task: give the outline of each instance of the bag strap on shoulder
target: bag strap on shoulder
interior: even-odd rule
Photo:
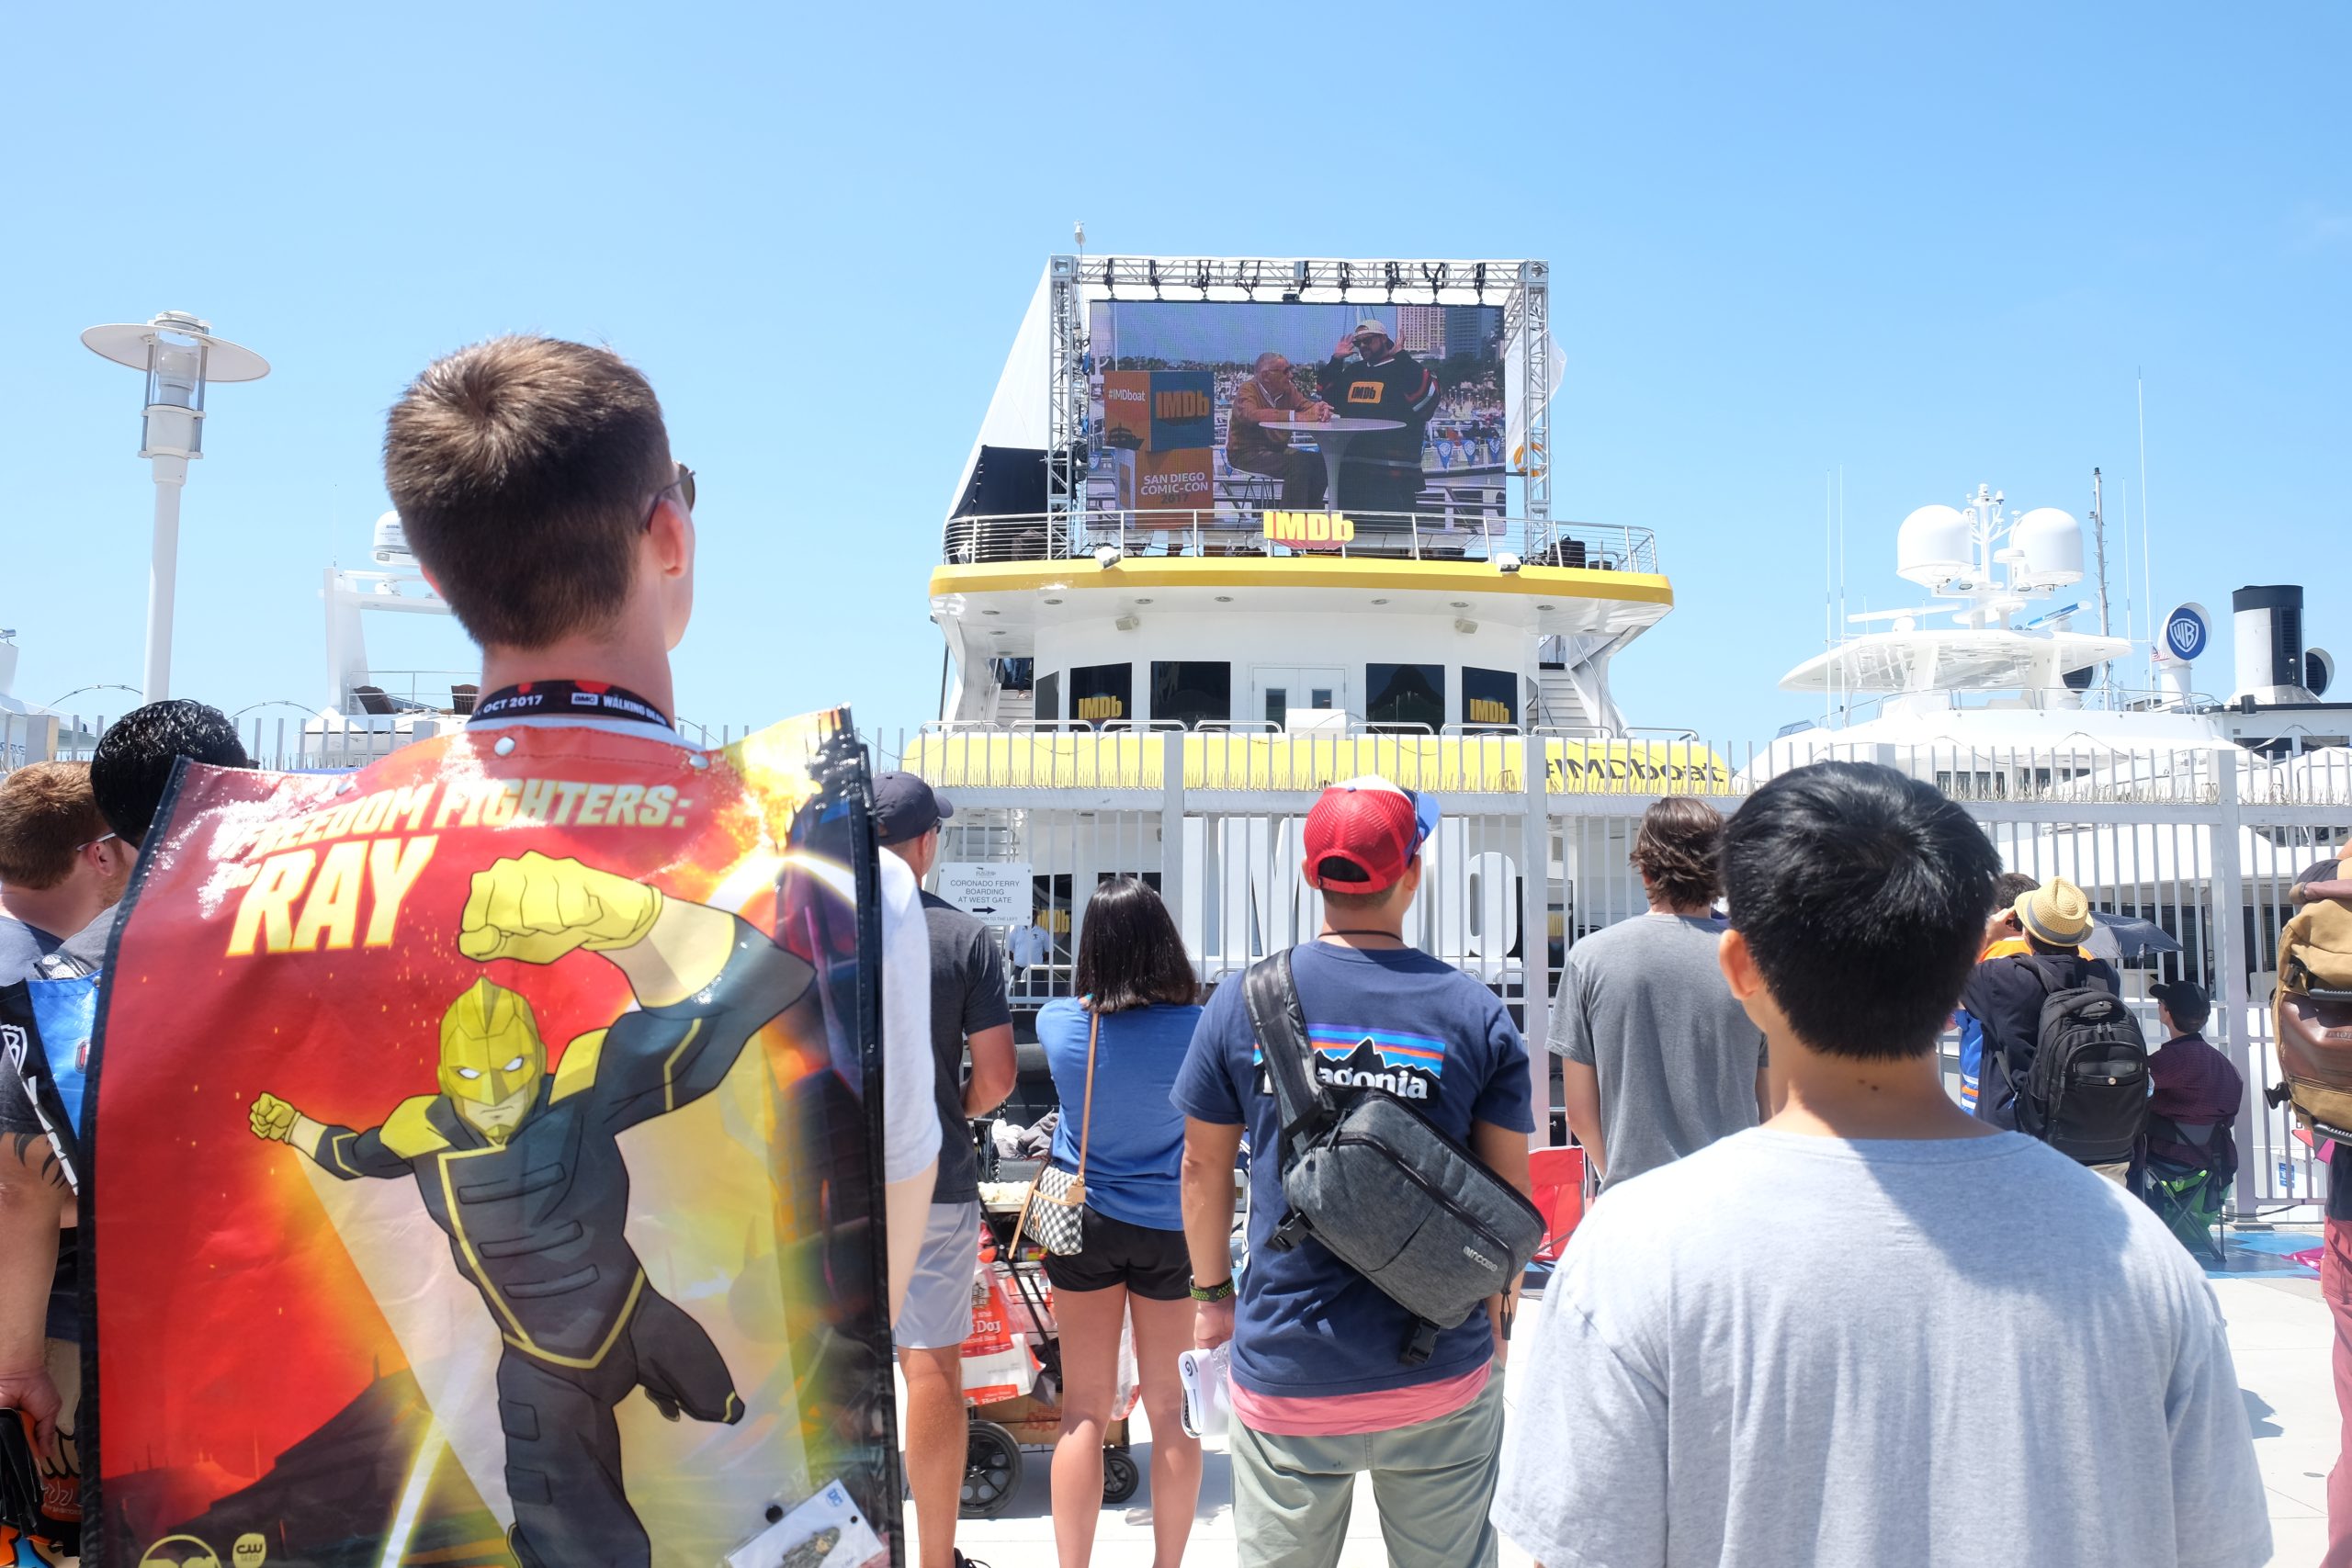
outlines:
[[[1101,1014],[1093,1010],[1090,998],[1088,1008],[1090,1021],[1087,1067],[1081,1122],[1081,1132],[1077,1177],[1081,1185],[1084,1179],[1091,1140],[1091,1113],[1097,1050],[1102,1021]]]
[[[1244,981],[1245,999],[1262,1057],[1274,1089],[1284,1141],[1314,1133],[1329,1123],[1337,1113],[1332,1100],[1310,1071],[1312,1054],[1293,975],[1291,953],[1287,950],[1261,960],[1249,969]]]

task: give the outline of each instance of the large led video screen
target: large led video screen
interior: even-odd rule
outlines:
[[[1182,512],[1240,520],[1272,508],[1344,511],[1357,516],[1415,513],[1455,519],[1501,516],[1506,503],[1502,310],[1497,307],[1098,299],[1090,310],[1090,391],[1095,439],[1091,446],[1088,504],[1097,510]]]

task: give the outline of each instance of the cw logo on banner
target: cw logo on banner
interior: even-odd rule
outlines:
[[[1296,548],[1330,548],[1352,540],[1356,535],[1353,521],[1338,512],[1295,512],[1270,510],[1263,513],[1263,536],[1269,542],[1284,544]]]

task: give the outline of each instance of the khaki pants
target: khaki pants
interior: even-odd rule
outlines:
[[[1502,1368],[1498,1365],[1478,1398],[1452,1415],[1387,1431],[1339,1437],[1283,1437],[1254,1433],[1236,1423],[1230,1443],[1238,1561],[1241,1568],[1331,1568],[1338,1562],[1348,1526],[1357,1473],[1369,1472],[1392,1568],[1493,1568],[1498,1560],[1498,1538],[1488,1517],[1497,1481],[1504,1409]]]
[[[2127,1160],[2109,1164],[2091,1164],[2087,1168],[2120,1186],[2129,1188],[2129,1176],[2131,1162]]]

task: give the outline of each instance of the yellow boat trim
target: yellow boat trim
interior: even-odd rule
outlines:
[[[1364,773],[1375,773],[1404,787],[1446,793],[1520,793],[1523,788],[1524,739],[1516,736],[1429,737],[1418,735],[1210,734],[1182,735],[1180,763],[1187,790],[1310,791]],[[1164,734],[964,731],[924,735],[909,744],[900,765],[942,788],[1163,788]],[[1546,738],[1543,750],[1547,794],[1724,794],[1731,788],[1731,771],[1723,756],[1703,744],[1676,740],[1587,740]]]
[[[1283,558],[1127,558],[1109,570],[1088,561],[984,563],[938,566],[931,576],[931,596],[1041,590],[1220,588],[1363,589],[1457,594],[1465,592],[1673,604],[1670,581],[1661,574],[1530,566],[1515,573],[1501,573],[1487,562],[1294,556]]]

